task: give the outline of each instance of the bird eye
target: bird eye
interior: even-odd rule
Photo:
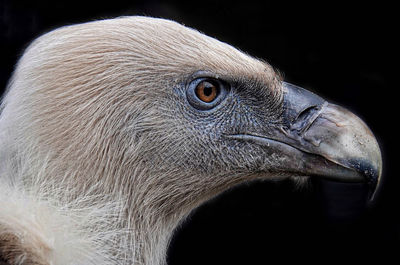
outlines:
[[[207,103],[209,103],[216,99],[216,98],[219,93],[219,89],[216,84],[214,84],[211,82],[204,80],[206,81],[202,81],[196,86],[195,91],[196,94],[199,99]]]
[[[229,88],[228,84],[220,80],[211,78],[199,78],[192,81],[188,86],[186,95],[190,104],[197,109],[202,110],[209,110],[213,108],[219,104],[226,96]]]

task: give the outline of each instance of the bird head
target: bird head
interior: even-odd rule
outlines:
[[[42,164],[45,158],[47,179],[62,179],[63,183],[71,182],[87,189],[95,184],[108,193],[127,193],[134,209],[143,208],[172,213],[184,208],[186,212],[215,195],[237,184],[254,179],[270,179],[290,177],[311,177],[326,178],[346,182],[365,182],[371,184],[372,194],[379,180],[382,169],[381,155],[377,142],[368,127],[356,116],[342,107],[329,103],[313,93],[283,81],[279,74],[266,62],[256,59],[224,43],[169,20],[140,17],[125,17],[64,27],[44,35],[31,44],[18,64],[3,104],[3,127],[12,133],[10,148],[22,159],[30,160],[29,165]]]

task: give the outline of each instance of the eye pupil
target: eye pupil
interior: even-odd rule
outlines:
[[[205,87],[204,90],[204,96],[205,94],[208,98],[212,93],[213,89],[210,87]]]
[[[213,100],[217,98],[219,91],[218,86],[208,81],[201,81],[197,86],[195,90],[196,96],[202,101],[208,103],[212,102]]]

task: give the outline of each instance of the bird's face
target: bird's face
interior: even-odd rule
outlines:
[[[379,147],[372,133],[360,119],[345,109],[327,102],[318,96],[301,88],[284,82],[268,64],[247,55],[228,45],[171,21],[139,17],[132,17],[97,22],[64,28],[46,35],[34,43],[21,60],[24,67],[17,70],[16,75],[23,84],[17,86],[33,88],[29,95],[15,87],[8,97],[15,97],[15,104],[19,104],[19,95],[27,95],[22,104],[29,109],[28,119],[18,123],[30,125],[29,132],[45,151],[52,150],[55,172],[60,172],[60,165],[76,171],[76,175],[95,176],[86,180],[94,183],[100,177],[110,179],[105,182],[108,188],[118,184],[125,189],[127,179],[131,186],[141,185],[145,187],[143,194],[153,194],[146,189],[156,190],[165,189],[161,194],[173,199],[157,198],[164,204],[171,204],[188,198],[192,201],[202,201],[233,185],[250,179],[298,176],[318,176],[348,182],[369,182],[374,188],[381,174],[382,163]],[[150,172],[145,180],[138,176],[138,164]]]
[[[356,116],[342,107],[329,103],[320,97],[306,90],[282,81],[278,77],[253,79],[240,76],[223,75],[209,70],[198,70],[171,90],[171,100],[167,100],[170,111],[164,108],[164,114],[175,124],[174,129],[177,133],[176,145],[170,146],[162,152],[167,155],[164,160],[197,176],[201,175],[221,188],[228,184],[259,178],[294,177],[305,177],[314,176],[346,182],[365,182],[371,184],[371,193],[375,190],[381,171],[381,157],[378,144],[368,127]],[[173,150],[172,154],[167,150]]]
[[[311,92],[283,81],[269,65],[245,55],[231,47],[199,34],[185,29],[185,33],[194,39],[201,38],[201,40],[182,44],[182,50],[195,51],[189,55],[185,52],[175,55],[176,60],[186,61],[188,67],[172,78],[157,96],[157,106],[159,113],[167,123],[160,127],[160,134],[156,139],[163,139],[152,144],[161,150],[155,157],[177,171],[187,172],[188,178],[195,176],[194,182],[207,183],[206,187],[217,192],[238,183],[256,178],[269,179],[279,177],[306,177],[313,176],[345,182],[365,182],[371,185],[371,197],[375,190],[382,171],[382,164],[379,146],[371,131],[359,118],[344,108],[330,103]]]

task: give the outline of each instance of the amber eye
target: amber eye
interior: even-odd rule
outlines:
[[[209,103],[216,99],[217,96],[219,92],[219,90],[216,84],[214,84],[208,81],[202,81],[196,86],[195,91],[196,94],[199,99],[204,102]]]
[[[230,89],[230,84],[220,79],[205,77],[201,77],[190,81],[187,86],[186,95],[189,103],[195,108],[202,111],[211,110],[222,102],[226,97]]]

